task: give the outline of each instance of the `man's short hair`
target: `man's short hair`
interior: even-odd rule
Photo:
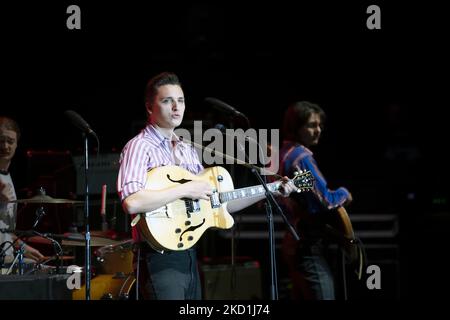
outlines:
[[[154,99],[157,93],[159,87],[166,85],[177,85],[181,87],[181,84],[176,74],[169,72],[164,72],[155,76],[148,81],[145,92],[145,104],[148,111],[154,101]]]

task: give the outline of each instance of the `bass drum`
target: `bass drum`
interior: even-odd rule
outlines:
[[[131,274],[133,271],[133,240],[129,239],[114,245],[108,245],[100,248],[95,251],[96,259],[98,267],[98,273],[101,274]]]
[[[90,296],[91,300],[134,300],[135,294],[134,289],[136,280],[134,274],[124,275],[117,275],[99,275],[91,280],[91,285]],[[85,300],[86,294],[86,288],[84,284],[81,288],[73,291],[72,296],[72,300]]]

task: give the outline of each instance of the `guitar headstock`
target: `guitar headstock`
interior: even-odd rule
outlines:
[[[310,171],[305,170],[302,170],[294,172],[294,177],[292,181],[297,188],[297,192],[299,192],[310,191],[313,187],[314,177]]]

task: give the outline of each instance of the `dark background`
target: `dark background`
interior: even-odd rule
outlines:
[[[446,252],[443,245],[449,220],[447,156],[445,152],[448,122],[444,112],[448,104],[448,50],[445,45],[448,35],[443,8],[435,4],[416,3],[380,4],[382,30],[367,30],[366,25],[368,2],[359,4],[297,1],[261,3],[181,3],[95,2],[74,2],[10,4],[2,7],[2,102],[1,113],[16,118],[23,131],[15,163],[12,169],[19,188],[31,188],[32,178],[20,168],[30,165],[30,158],[25,156],[27,150],[81,153],[83,145],[80,133],[64,116],[64,110],[73,109],[83,116],[100,137],[100,153],[118,152],[130,138],[136,134],[146,116],[142,98],[146,81],[155,74],[168,70],[178,74],[184,86],[187,108],[186,119],[209,120],[213,123],[230,120],[203,103],[204,98],[210,96],[223,100],[248,116],[253,128],[280,128],[283,112],[291,101],[307,100],[321,104],[329,118],[320,146],[313,151],[332,188],[344,185],[352,191],[355,201],[350,209],[352,213],[393,213],[401,217],[399,244],[402,250],[402,297],[440,297],[439,290],[449,282],[441,258]],[[72,3],[81,7],[81,30],[68,30],[66,9]],[[56,196],[68,197],[71,186]],[[243,125],[238,119],[234,119],[236,128]]]

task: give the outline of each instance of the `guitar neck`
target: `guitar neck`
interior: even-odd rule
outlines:
[[[223,203],[235,200],[254,197],[266,194],[265,193],[265,189],[261,184],[256,186],[248,187],[234,190],[226,192],[221,192],[219,196],[220,198],[220,202]],[[275,182],[267,184],[268,189],[272,192],[277,191],[281,183],[282,182]]]

